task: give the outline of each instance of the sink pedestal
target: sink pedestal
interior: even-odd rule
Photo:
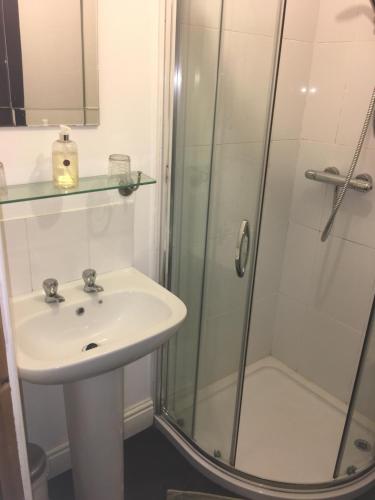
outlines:
[[[64,384],[64,394],[74,482],[75,500],[124,500],[123,426],[123,367],[98,376],[70,383]]]

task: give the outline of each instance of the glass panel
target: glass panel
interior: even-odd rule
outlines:
[[[192,433],[201,309],[207,217],[210,181],[211,159],[220,36],[221,0],[210,0],[210,2],[198,2],[191,0],[178,0],[177,5],[177,42],[176,52],[173,162],[172,166],[173,180],[172,209],[172,246],[170,268],[170,288],[187,304],[188,314],[187,319],[179,332],[173,338],[165,349],[166,379],[163,404],[170,417],[191,437]]]
[[[55,187],[52,181],[13,185],[7,186],[5,191],[2,187],[0,190],[0,204],[5,204],[49,198],[101,191],[130,187],[137,185],[145,185],[157,183],[156,181],[147,175],[141,172],[131,172],[132,183],[123,184],[120,178],[115,176],[110,176],[104,175],[80,178],[78,186],[67,190],[63,190]]]
[[[370,228],[375,206],[373,193],[348,192],[336,219],[332,233],[326,242],[321,241],[322,229],[331,211],[335,193],[334,186],[311,181],[305,177],[305,171],[311,169],[323,171],[328,167],[336,167],[343,175],[348,172],[365,117],[374,83],[374,76],[368,62],[374,59],[374,44],[365,48],[349,42],[344,52],[336,52],[331,34],[340,30],[346,35],[361,30],[360,17],[347,15],[348,10],[342,3],[321,0],[307,4],[297,13],[295,2],[286,2],[285,25],[280,62],[272,132],[253,297],[246,373],[243,393],[236,463],[237,468],[255,476],[275,481],[308,484],[328,482],[332,480],[370,310],[375,280],[375,240]],[[355,174],[373,173],[374,151],[365,147],[374,141],[374,130],[371,126]],[[348,465],[362,466],[359,452],[358,463],[350,457],[355,435],[353,431],[348,441],[342,473]],[[367,382],[360,387],[363,392],[370,391],[369,385],[372,353],[368,352]],[[371,7],[368,1],[370,39],[374,39]],[[356,412],[364,413],[363,397],[358,397]]]
[[[236,402],[246,331],[258,218],[258,210],[263,173],[265,148],[267,139],[267,124],[271,102],[271,91],[278,35],[280,2],[269,3],[262,9],[254,2],[239,2],[235,0],[225,0],[223,23],[220,69],[210,201],[200,348],[198,386],[194,438],[203,449],[225,462],[233,462],[232,438],[236,427]],[[239,274],[235,260],[238,254],[241,269],[248,245],[249,256],[243,278]],[[250,241],[247,246],[246,223],[249,227]]]
[[[359,472],[373,463],[375,456],[375,398],[374,393],[375,367],[375,299],[374,302],[370,319],[367,330],[366,339],[361,359],[359,368],[344,434],[339,457],[337,464],[335,476],[342,476],[349,475]]]

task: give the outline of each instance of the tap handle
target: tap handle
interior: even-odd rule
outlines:
[[[43,281],[43,288],[45,293],[47,297],[52,297],[57,295],[58,286],[58,282],[56,279],[52,278],[48,278]]]
[[[87,269],[83,271],[82,276],[83,279],[85,283],[85,285],[89,286],[93,286],[95,285],[96,277],[96,271],[93,269]]]

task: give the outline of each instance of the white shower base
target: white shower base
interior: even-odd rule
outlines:
[[[310,382],[273,357],[267,357],[248,367],[244,387],[237,453],[236,468],[258,477],[284,482],[301,483],[314,483],[331,481],[346,417],[346,405],[316,385]],[[202,448],[211,453],[215,450],[219,450],[224,461],[228,460],[233,417],[236,377],[231,376],[201,390],[198,396],[196,422],[195,439]],[[353,464],[357,466],[367,465],[372,453],[359,450],[353,445],[354,438],[363,438],[373,444],[375,436],[375,425],[363,416],[357,415],[350,437],[350,444],[346,449],[343,468]]]

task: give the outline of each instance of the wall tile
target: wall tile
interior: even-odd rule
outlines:
[[[197,26],[202,26],[212,28],[218,28],[220,24],[221,6],[221,0],[211,0],[207,2],[203,2],[200,0],[185,0],[179,4],[181,4],[181,16],[182,22]]]
[[[245,33],[266,35],[271,36],[275,35],[279,3],[279,0],[268,0],[266,4],[263,0],[225,0],[224,5],[224,29]]]
[[[131,266],[133,259],[133,240],[134,204],[131,200],[127,200],[120,204],[109,205],[88,210],[87,217],[89,245],[90,267],[93,267],[98,273],[102,273]]]
[[[224,234],[216,238],[209,238],[206,251],[206,274],[204,298],[204,316],[210,317],[231,312],[231,311],[241,309],[245,312],[248,283],[248,278],[240,279],[237,275],[234,261],[238,235],[238,229],[233,232]],[[247,267],[247,274],[249,271],[249,264]]]
[[[208,145],[212,143],[212,136],[214,113],[219,45],[219,31],[212,29],[187,25],[182,27],[182,40],[181,45],[184,51],[182,59],[181,90],[182,94],[181,101],[185,103],[187,114],[180,113],[179,119],[181,120],[179,130],[184,130],[184,146],[193,146]]]
[[[304,326],[301,332],[301,339],[299,356],[297,362],[297,370],[304,376],[343,401],[348,402],[350,398],[353,383],[358,364],[362,340],[360,332],[354,330],[334,320],[325,314],[321,314],[314,310],[310,309],[305,312]]]
[[[321,42],[336,42],[353,41],[355,38],[357,30],[357,20],[359,16],[358,8],[358,0],[322,0],[320,3],[320,9],[316,37],[316,41]]]
[[[274,140],[287,139],[297,139],[300,137],[307,92],[309,87],[309,81],[311,64],[313,49],[313,45],[309,43],[289,40],[284,40],[282,46],[281,59],[277,87],[276,101],[274,115],[273,131],[272,136]]]
[[[336,142],[340,144],[352,146],[354,154],[354,149],[357,144],[368,108],[371,96],[374,89],[375,77],[375,34],[373,42],[358,42],[351,44],[348,50],[350,61],[348,71],[346,78],[347,82],[347,86],[344,98],[342,111],[339,122]],[[370,125],[366,145],[370,147],[375,147],[375,129]]]
[[[252,235],[254,235],[255,227],[255,221],[260,193],[260,186],[263,164],[263,143],[244,143],[242,144],[227,144],[215,147],[211,187],[210,230],[210,236],[218,235],[224,232],[238,231],[242,220],[246,219],[250,221]]]
[[[259,258],[257,263],[255,288],[258,298],[265,298],[278,292],[280,283],[284,251],[288,226],[295,173],[295,169],[299,146],[298,141],[272,141],[271,146],[267,172],[266,189],[263,207],[261,229],[258,252]]]
[[[255,287],[256,293],[259,299],[266,298],[279,291],[280,282],[284,257],[284,251],[288,229],[288,225],[279,220],[276,213],[269,217],[269,212],[263,211],[261,230],[259,244],[255,280]]]
[[[271,141],[267,173],[267,189],[265,194],[267,210],[275,214],[280,224],[287,224],[290,211],[294,184],[294,180],[296,173],[296,166],[299,154],[299,141],[294,140]]]
[[[271,355],[273,336],[274,323],[278,294],[275,294],[268,297],[258,300],[255,295],[252,306],[250,330],[247,359],[247,363],[250,364],[270,355]]]
[[[27,227],[30,250],[30,258],[33,290],[40,289],[45,278],[54,277],[61,283],[71,281],[80,278],[83,270],[89,266],[88,235],[85,210],[65,213],[58,215],[48,215],[27,219]]]
[[[314,41],[320,2],[317,0],[288,0],[287,3],[283,38],[303,41]]]
[[[328,188],[325,184],[306,179],[305,175],[305,171],[309,169],[324,170],[327,166],[332,166],[329,162],[329,153],[331,149],[329,145],[313,142],[301,141],[300,146],[293,192],[291,213],[290,217],[293,222],[305,225],[318,230],[321,226],[325,194]]]
[[[205,320],[201,337],[199,369],[199,388],[204,387],[238,371],[240,359],[244,325],[244,312],[240,309],[233,309],[231,312],[214,317],[209,317]]]
[[[356,40],[361,41],[366,41],[370,40],[374,41],[375,36],[374,21],[374,11],[371,5],[369,0],[357,0],[358,6],[358,10],[356,18]]]
[[[337,43],[324,44],[320,43],[315,45],[313,57],[309,89],[306,100],[306,107],[302,129],[302,138],[312,140],[326,142],[334,142],[336,137],[338,126],[338,122],[343,104],[343,100],[349,71],[350,49],[349,44]]]
[[[259,35],[253,35],[236,32],[224,31],[222,42],[222,67],[226,69],[222,72],[219,84],[217,119],[216,143],[261,142],[264,138],[266,126],[270,81],[273,63],[273,50],[274,42],[272,38]]]
[[[154,279],[157,279],[156,272],[156,257],[155,252],[156,248],[156,233],[157,217],[155,214],[155,194],[156,186],[147,186],[146,189],[140,189],[128,200],[134,203],[133,212],[134,210],[133,255],[133,265],[139,270]]]
[[[297,301],[279,293],[274,324],[274,334],[272,348],[272,355],[284,363],[289,367],[296,370],[299,362],[302,338],[302,333],[305,326],[305,322],[306,306]]]
[[[4,232],[5,238],[7,259],[9,272],[11,295],[15,296],[16,295],[31,292],[32,288],[31,283],[31,274],[29,257],[26,222],[23,218],[18,220],[6,221],[4,224]]]
[[[57,197],[12,204],[3,205],[2,210],[2,216],[3,220],[8,220],[54,214],[59,214],[64,212],[83,209],[87,209],[88,207],[101,206],[121,201],[122,199],[116,190],[103,191],[92,193],[83,193],[79,195]],[[107,172],[101,172],[102,174]]]
[[[179,196],[177,184],[181,185],[181,198],[182,200],[180,217],[185,229],[180,236],[181,245],[181,249],[199,245],[204,245],[207,223],[208,204],[210,185],[211,159],[211,146],[201,146],[199,147],[191,147],[185,148],[183,172],[179,172],[176,168],[175,177],[175,196]],[[176,204],[176,211],[174,211],[174,217],[178,216],[177,212],[180,208],[179,204]]]
[[[375,280],[375,250],[364,246],[334,237],[330,237],[326,243],[318,242],[315,264],[313,268],[314,279],[311,288],[311,295],[314,308],[353,329],[363,331],[367,324],[373,293],[373,287]]]
[[[306,304],[309,302],[311,295],[311,287],[313,276],[313,272],[316,255],[317,246],[319,239],[319,233],[312,229],[298,224],[290,223],[287,238],[280,288],[281,292]]]

